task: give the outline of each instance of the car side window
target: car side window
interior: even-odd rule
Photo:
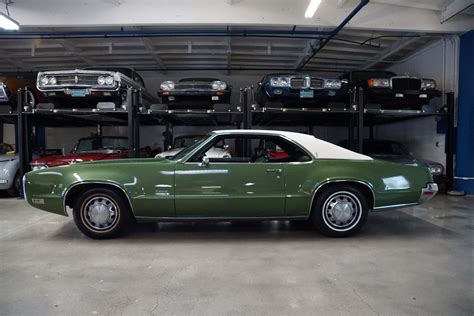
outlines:
[[[298,146],[283,138],[276,136],[268,136],[264,135],[260,136],[255,135],[229,136],[218,136],[213,141],[191,158],[188,162],[200,162],[204,156],[208,157],[210,162],[249,163],[270,163],[293,162],[300,162],[311,161],[311,157],[303,150]]]

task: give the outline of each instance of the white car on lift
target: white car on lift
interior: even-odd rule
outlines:
[[[8,144],[4,143],[0,143],[0,191],[5,191],[11,196],[18,196],[21,186],[21,180],[19,174],[19,165],[20,167],[19,156],[15,152],[12,146]]]
[[[170,146],[168,150],[160,153],[155,156],[156,158],[160,157],[165,158],[169,158],[174,156],[186,148],[192,145],[201,140],[205,136],[201,135],[182,135],[184,136],[179,136],[175,138],[172,146]],[[210,158],[231,158],[231,155],[228,149],[228,145],[223,143],[213,147],[205,153]]]

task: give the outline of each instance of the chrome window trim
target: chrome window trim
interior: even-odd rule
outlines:
[[[129,203],[130,207],[130,209],[134,217],[135,217],[135,215],[131,201],[127,193],[124,188],[123,188],[118,184],[114,182],[108,181],[101,181],[91,180],[89,181],[81,181],[75,182],[63,191],[61,195],[63,200],[63,209],[65,216],[68,216],[66,203],[66,199],[68,194],[71,189],[77,186],[85,184],[98,184],[111,185],[121,190],[125,195]]]
[[[179,162],[186,164],[189,163],[197,163],[195,162],[187,162],[194,154],[200,150],[215,138],[219,136],[225,135],[246,136],[273,136],[280,137],[291,143],[296,146],[308,155],[311,159],[310,161],[302,162],[287,162],[290,163],[311,163],[317,159],[313,154],[308,151],[305,147],[286,136],[278,133],[261,133],[257,132],[251,133],[244,133],[240,134],[235,132],[229,132],[221,131],[218,133],[211,133],[213,137],[210,137],[202,144],[192,152],[188,154],[188,156],[182,158]]]
[[[312,198],[309,207],[309,211],[308,213],[310,217],[314,201],[315,198],[317,193],[321,187],[329,183],[349,182],[353,182],[365,185],[369,188],[372,194],[373,200],[373,206],[368,208],[373,210],[375,203],[375,194],[373,188],[371,184],[363,181],[351,179],[337,179],[333,180],[327,180],[319,184],[313,192]]]

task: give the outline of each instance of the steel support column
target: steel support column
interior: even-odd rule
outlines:
[[[364,96],[364,91],[362,87],[361,86],[358,90],[358,102],[357,123],[357,151],[360,153],[364,152],[363,151],[363,137],[364,139],[363,130],[364,124],[363,120],[364,114],[364,99],[363,94]]]
[[[138,99],[137,95],[138,93],[134,88],[128,88],[127,93],[127,100],[128,122],[128,145],[129,143],[128,152],[129,158],[134,158],[138,157],[139,149],[139,143],[137,140],[139,137],[138,132],[139,128],[138,123],[138,107],[137,103]]]
[[[18,138],[17,149],[19,156],[19,160],[20,164],[19,169],[19,174],[22,179],[23,175],[29,171],[29,163],[32,157],[31,150],[31,143],[30,139],[31,131],[31,126],[28,115],[24,112],[26,100],[26,90],[20,89],[17,93],[17,130]],[[23,198],[23,192],[20,192],[20,193]]]

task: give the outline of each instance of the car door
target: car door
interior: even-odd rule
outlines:
[[[285,180],[283,167],[280,162],[270,163],[260,158],[256,160],[255,148],[250,147],[261,139],[257,136],[245,135],[238,136],[234,135],[221,135],[212,140],[201,152],[197,153],[187,161],[176,164],[175,177],[175,208],[177,217],[275,217],[284,215],[285,203]],[[209,163],[202,163],[201,161],[207,151],[211,150],[213,146],[223,142],[228,146],[229,155],[224,158],[209,158]]]

